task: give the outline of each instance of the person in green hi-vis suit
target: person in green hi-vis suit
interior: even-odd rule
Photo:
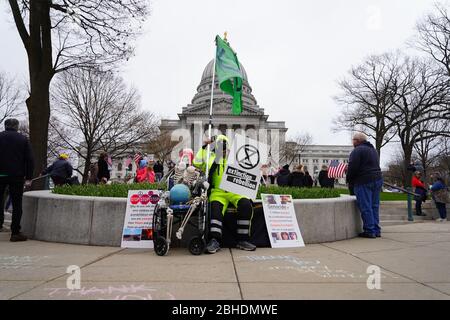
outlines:
[[[219,188],[225,168],[229,142],[227,137],[223,135],[218,135],[217,138],[205,141],[202,147],[198,152],[193,162],[194,166],[203,171],[209,170],[209,179],[210,191],[209,198],[211,213],[209,240],[206,249],[207,253],[214,253],[220,250],[220,244],[222,237],[222,231],[223,217],[230,203],[236,207],[238,216],[237,223],[236,237],[237,241],[237,248],[249,251],[254,251],[257,247],[249,242],[250,238],[251,225],[251,221],[253,214],[252,202],[246,197],[223,190]],[[207,155],[207,145],[212,143],[208,166],[206,169]]]

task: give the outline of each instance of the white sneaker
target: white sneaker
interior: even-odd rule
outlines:
[[[440,218],[438,218],[434,221],[437,222],[441,222],[443,220]]]

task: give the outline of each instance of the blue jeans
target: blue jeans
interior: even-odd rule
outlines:
[[[436,206],[437,208],[441,219],[447,219],[446,205],[447,204],[443,203],[436,202]]]
[[[363,229],[365,233],[374,235],[378,235],[381,233],[381,229],[379,225],[379,215],[380,197],[380,193],[382,189],[383,179],[378,180],[367,184],[361,185],[355,185],[354,190],[357,200],[357,204],[360,210],[363,223]]]

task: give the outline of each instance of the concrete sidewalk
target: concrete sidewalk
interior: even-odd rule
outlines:
[[[426,223],[384,227],[383,237],[378,239],[357,239],[314,245],[308,245],[304,248],[286,249],[259,248],[255,253],[226,248],[214,255],[191,256],[187,249],[172,249],[166,257],[157,257],[152,250],[123,249],[117,248],[71,245],[33,241],[18,243],[9,243],[9,233],[0,233],[0,299],[220,299],[446,299],[450,299],[450,223]],[[66,282],[69,275],[65,272],[70,264],[81,267],[81,290],[67,290]],[[369,275],[366,270],[371,264],[381,267],[381,289],[368,290],[366,283]]]

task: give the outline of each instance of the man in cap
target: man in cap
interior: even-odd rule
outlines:
[[[51,165],[45,169],[42,173],[43,176],[48,174],[51,178],[55,186],[60,186],[69,183],[69,179],[72,177],[73,169],[72,165],[68,161],[69,156],[65,153],[60,153],[57,160]]]

